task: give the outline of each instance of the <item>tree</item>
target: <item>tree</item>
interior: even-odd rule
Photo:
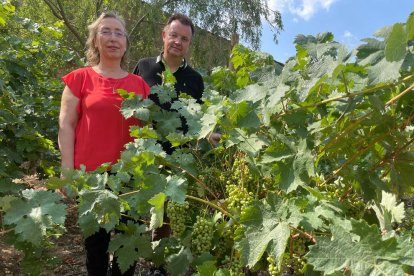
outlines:
[[[274,33],[274,39],[277,43],[277,36],[283,28],[281,15],[278,11],[274,11],[269,8],[267,0],[244,0],[240,1],[224,0],[205,1],[203,0],[182,0],[180,1],[172,1],[166,6],[168,12],[179,11],[186,13],[192,18],[199,27],[209,31],[218,36],[230,39],[233,34],[240,34],[242,39],[248,43],[254,49],[258,49],[260,45],[260,41],[262,28],[262,19],[266,20]]]
[[[269,9],[266,0],[256,0],[232,1],[228,0],[212,1],[193,1],[161,0],[137,1],[127,0],[115,1],[87,0],[79,2],[59,0],[22,0],[20,9],[28,18],[34,18],[51,23],[57,20],[63,22],[66,28],[62,42],[67,48],[76,52],[78,57],[82,59],[87,34],[86,27],[97,15],[106,10],[115,10],[125,19],[131,43],[131,66],[135,65],[136,61],[141,57],[158,54],[162,46],[160,33],[168,15],[176,11],[188,14],[199,28],[204,30],[198,30],[193,43],[194,54],[192,55],[191,62],[194,66],[208,69],[214,66],[227,64],[231,49],[229,41],[233,34],[240,34],[242,39],[254,49],[259,48],[262,26],[262,17],[268,22],[274,31],[275,42],[279,31],[283,29],[280,13]]]

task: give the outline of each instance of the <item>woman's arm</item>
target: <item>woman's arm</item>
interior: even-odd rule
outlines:
[[[60,114],[59,117],[59,125],[58,142],[61,154],[61,164],[62,168],[67,168],[74,169],[74,151],[75,135],[75,131],[78,121],[77,105],[79,100],[71,91],[67,85],[62,94]]]

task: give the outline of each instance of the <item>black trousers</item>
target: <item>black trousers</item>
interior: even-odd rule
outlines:
[[[86,263],[87,271],[89,276],[133,276],[134,274],[136,263],[133,264],[126,272],[122,274],[117,263],[116,258],[113,259],[112,264],[112,268],[108,270],[109,266],[109,257],[108,248],[111,234],[106,232],[105,228],[101,228],[98,232],[85,239],[86,259]]]

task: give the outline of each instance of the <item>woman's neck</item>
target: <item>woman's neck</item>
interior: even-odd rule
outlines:
[[[98,73],[106,77],[116,78],[120,78],[125,77],[127,73],[121,67],[118,61],[117,63],[103,62],[101,61],[100,63],[92,67]]]

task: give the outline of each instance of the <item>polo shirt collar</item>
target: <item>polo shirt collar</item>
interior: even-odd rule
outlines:
[[[161,54],[158,57],[157,55],[156,63],[160,63],[164,65],[165,68],[165,61],[163,57],[163,53],[159,53]],[[188,65],[186,60],[183,58],[182,62],[178,69],[185,69],[187,66]]]

